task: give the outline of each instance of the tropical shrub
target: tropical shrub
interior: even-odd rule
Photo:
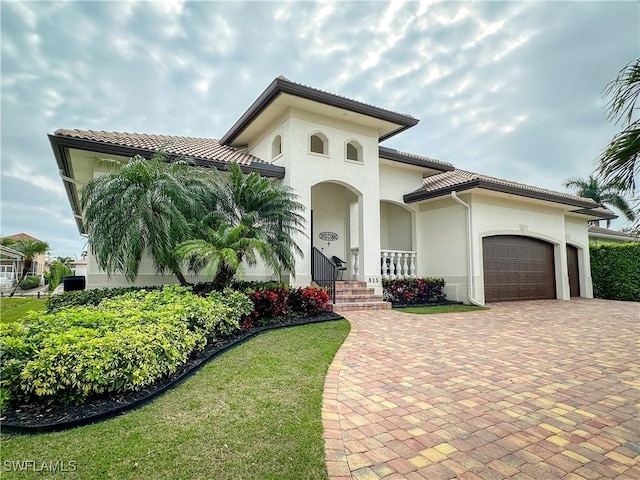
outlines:
[[[330,298],[326,289],[320,288],[308,288],[299,288],[291,291],[288,300],[288,305],[291,309],[294,312],[310,316],[317,315],[320,311],[329,310],[330,306],[329,302]]]
[[[25,276],[21,282],[20,283],[20,288],[26,290],[37,288],[40,284],[40,277],[35,275],[28,275],[30,276]]]
[[[66,292],[59,295],[48,297],[46,305],[46,309],[47,313],[54,313],[63,309],[71,307],[88,306],[97,306],[102,300],[119,296],[129,292],[143,291],[150,291],[159,289],[163,287],[125,287],[123,288],[111,288],[83,290]]]
[[[248,297],[253,303],[253,309],[250,314],[244,317],[242,323],[243,328],[248,328],[252,326],[263,325],[270,323],[270,321],[278,317],[282,317],[288,314],[288,310],[287,306],[290,289],[290,287],[284,285],[273,288],[264,288],[247,292]]]
[[[624,244],[603,244],[590,246],[591,273],[593,286],[594,297],[613,300],[640,301],[640,243],[634,243]]]
[[[54,314],[32,313],[19,323],[0,324],[0,349],[3,353],[0,363],[0,397],[5,404],[25,401],[80,404],[90,396],[106,393],[136,391],[173,372],[186,361],[190,354],[223,335],[238,331],[240,315],[250,313],[251,304],[241,293],[226,292],[224,301],[218,296],[203,297],[194,295],[186,287],[168,286],[162,290],[129,292],[118,297],[105,299],[97,306],[73,307],[59,310]]]
[[[244,291],[254,305],[250,314],[243,316],[242,321],[242,328],[246,329],[257,326],[269,325],[275,319],[288,316],[309,316],[316,315],[321,311],[330,310],[329,297],[326,289],[309,287],[293,289],[289,286],[276,282],[258,283],[259,288],[249,288]],[[248,285],[256,284],[252,282]]]
[[[405,279],[383,279],[383,297],[385,301],[401,304],[421,304],[438,303],[446,301],[446,296],[444,292],[445,280],[440,278],[409,278]]]

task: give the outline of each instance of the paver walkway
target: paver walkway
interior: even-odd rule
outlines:
[[[578,299],[569,301],[542,301],[495,304],[485,311],[437,315],[414,315],[388,311],[346,313],[353,329],[329,369],[324,390],[323,415],[326,457],[330,479],[494,479],[538,480],[553,479],[640,479],[640,303]]]

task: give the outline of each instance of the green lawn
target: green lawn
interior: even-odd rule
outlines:
[[[13,298],[2,297],[0,300],[0,322],[5,323],[12,322],[21,318],[29,311],[44,311],[46,304],[46,299],[29,298],[11,297]]]
[[[343,320],[266,332],[213,360],[181,385],[140,409],[100,423],[62,432],[34,435],[0,435],[4,479],[42,478],[43,472],[6,472],[7,462],[22,460],[75,462],[76,472],[54,474],[55,478],[102,479],[326,479],[321,416],[322,391],[327,368],[349,331],[349,323]]]
[[[393,309],[400,312],[416,314],[437,314],[446,313],[467,312],[481,310],[485,310],[485,307],[470,305],[464,305],[454,304],[450,305],[422,306]]]

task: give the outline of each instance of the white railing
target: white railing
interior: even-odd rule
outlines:
[[[352,258],[352,279],[354,280],[358,280],[359,276],[359,248],[351,248]]]
[[[410,278],[408,277],[415,278],[417,252],[411,251],[381,250],[380,261],[382,279]]]

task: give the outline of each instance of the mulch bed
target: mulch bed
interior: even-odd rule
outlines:
[[[340,315],[330,312],[323,312],[315,316],[300,318],[281,318],[269,325],[241,331],[238,335],[208,345],[201,351],[197,352],[189,358],[185,364],[172,374],[139,391],[120,394],[110,394],[91,398],[81,405],[54,405],[50,406],[32,404],[16,406],[3,412],[0,421],[1,432],[24,433],[38,433],[64,430],[106,419],[142,406],[168,390],[178,385],[213,358],[262,332],[269,330],[343,319]]]

